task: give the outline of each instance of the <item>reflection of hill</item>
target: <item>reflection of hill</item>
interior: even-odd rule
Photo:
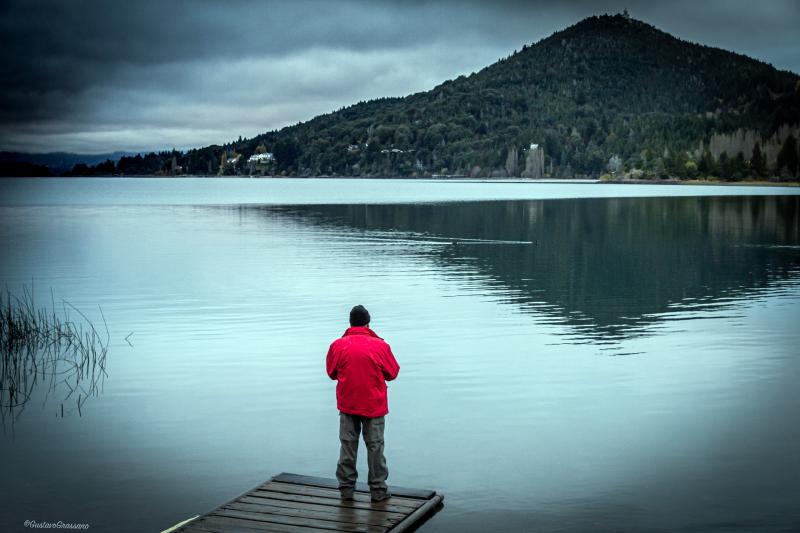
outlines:
[[[441,239],[442,245],[402,247],[403,252],[427,255],[445,270],[457,264],[462,270],[465,263],[503,289],[501,295],[528,311],[549,316],[576,327],[582,335],[594,340],[612,340],[635,334],[661,320],[657,315],[668,311],[699,310],[774,288],[779,281],[797,278],[800,271],[800,196],[732,197],[511,201],[405,205],[362,205],[298,206],[268,209],[307,223],[371,237],[399,239]],[[460,241],[458,245],[446,244],[455,239],[490,239],[536,242],[532,244],[483,244]]]

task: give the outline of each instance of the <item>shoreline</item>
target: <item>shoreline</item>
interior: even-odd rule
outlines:
[[[677,185],[700,186],[736,186],[759,187],[786,187],[791,188],[800,187],[800,181],[788,181],[752,180],[737,181],[705,180],[677,180],[673,179],[659,180],[604,180],[592,178],[551,178],[537,179],[516,177],[496,178],[473,178],[462,176],[415,177],[401,176],[332,176],[328,175],[306,176],[250,175],[218,176],[218,175],[187,174],[170,176],[150,175],[124,175],[64,176],[0,176],[3,179],[72,179],[77,178],[150,179],[154,178],[173,179],[195,178],[212,179],[334,179],[361,180],[393,180],[416,181],[435,181],[459,183],[493,183],[520,184],[524,183],[535,184],[539,183],[556,184],[594,184],[625,185]]]
[[[598,181],[599,183],[620,184],[668,185],[714,186],[760,186],[783,187],[800,187],[800,181],[789,181],[783,182],[764,180],[723,181],[709,180],[699,180],[695,179],[693,180],[619,180]]]

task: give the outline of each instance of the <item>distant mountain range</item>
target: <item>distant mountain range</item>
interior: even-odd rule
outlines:
[[[116,163],[124,156],[135,156],[135,152],[116,151],[112,153],[100,154],[79,154],[63,152],[40,153],[36,154],[19,152],[0,152],[0,169],[4,169],[2,175],[14,175],[20,172],[6,172],[7,169],[16,168],[23,172],[26,168],[34,171],[39,170],[35,175],[40,175],[46,171],[53,175],[58,175],[71,171],[76,164],[95,165],[109,160]]]
[[[190,150],[121,158],[115,167],[78,168],[77,174],[117,173],[124,174],[225,174],[258,173],[297,175],[405,176],[462,175],[477,177],[554,177],[601,176],[647,178],[715,176],[731,180],[777,176],[788,179],[797,176],[800,115],[800,76],[742,55],[681,40],[625,14],[587,18],[469,76],[463,75],[427,91],[400,98],[384,98],[360,103],[285,128],[235,142]],[[247,159],[256,152],[273,152],[275,160],[247,165]]]

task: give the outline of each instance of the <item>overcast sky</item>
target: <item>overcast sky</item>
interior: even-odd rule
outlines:
[[[593,14],[616,13],[627,7],[632,16],[681,38],[742,53],[770,63],[779,68],[800,72],[800,49],[797,38],[800,25],[800,1],[772,1],[548,1],[356,1],[132,1],[110,2],[3,0],[0,4],[0,78],[3,84],[0,99],[0,150],[35,152],[64,151],[87,153],[183,149],[249,137],[363,100],[384,96],[401,96],[428,89],[448,79],[476,71],[513,52]]]

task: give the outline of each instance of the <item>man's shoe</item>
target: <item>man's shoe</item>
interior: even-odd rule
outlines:
[[[372,494],[371,497],[371,501],[374,502],[378,502],[383,501],[391,497],[391,493],[387,492],[379,494]]]
[[[344,501],[353,501],[354,499],[354,493],[352,492],[346,492],[342,491],[341,493],[340,491],[340,499]]]

